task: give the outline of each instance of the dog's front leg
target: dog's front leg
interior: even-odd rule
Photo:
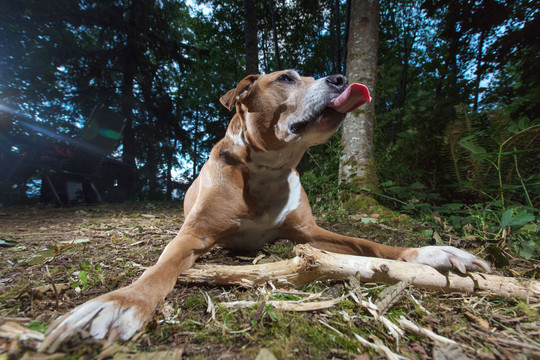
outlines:
[[[40,347],[39,351],[53,352],[65,341],[81,330],[87,331],[93,338],[111,341],[119,339],[127,340],[149,320],[159,302],[163,300],[173,288],[180,273],[191,267],[197,258],[212,247],[214,242],[211,238],[185,234],[181,231],[167,246],[161,255],[157,263],[145,271],[140,278],[130,285],[103,295],[79,306],[55,321],[48,330],[48,335]]]

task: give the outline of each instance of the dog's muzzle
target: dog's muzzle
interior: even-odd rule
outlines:
[[[316,122],[322,118],[334,118],[340,122],[344,114],[353,111],[365,103],[371,101],[371,97],[368,89],[364,84],[354,83],[348,86],[348,79],[344,76],[339,74],[329,76],[324,79],[328,95],[324,102],[319,102],[317,105],[309,107],[310,111],[305,113],[303,117],[290,125],[290,131],[294,134],[298,134],[304,131],[311,123]]]

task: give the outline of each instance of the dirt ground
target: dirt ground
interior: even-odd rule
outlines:
[[[48,325],[58,316],[94,297],[130,283],[157,259],[163,248],[181,227],[183,220],[181,203],[133,203],[57,208],[37,206],[0,209],[0,360],[21,358],[52,359],[60,358],[79,359],[107,358],[124,359],[184,358],[189,359],[375,359],[381,358],[452,359],[540,359],[540,320],[538,304],[512,298],[491,297],[487,294],[439,293],[405,286],[384,310],[374,310],[365,306],[365,302],[376,302],[390,285],[369,283],[359,285],[341,281],[316,281],[300,289],[275,289],[272,284],[256,289],[179,284],[161,305],[145,329],[126,342],[111,344],[82,337],[74,340],[53,354],[38,354],[36,350]],[[426,241],[422,233],[426,225],[413,221],[389,220],[364,223],[353,216],[345,216],[337,222],[320,221],[327,229],[355,236],[361,236],[392,245],[419,246]],[[522,259],[513,256],[508,267],[493,270],[495,274],[515,277],[527,282],[535,277],[539,268],[539,261]],[[334,306],[318,311],[285,311],[267,304],[271,300],[301,302],[313,298],[320,300],[339,299]],[[199,259],[199,263],[251,264],[256,255],[237,254],[216,248]],[[281,241],[260,251],[268,261],[292,257],[294,244]],[[484,258],[482,244],[462,240],[458,245]],[[430,333],[403,329],[399,321],[403,318],[407,319]],[[223,303],[241,300],[255,301],[255,305],[246,308],[228,307]]]

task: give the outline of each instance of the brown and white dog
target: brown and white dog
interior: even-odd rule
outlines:
[[[217,244],[224,247],[245,250],[254,250],[277,239],[287,239],[299,243],[308,243],[318,248],[334,252],[400,260],[430,265],[441,270],[457,269],[462,272],[469,270],[491,270],[487,264],[469,253],[450,246],[430,246],[419,248],[401,248],[384,245],[363,239],[338,235],[318,227],[314,220],[311,209],[295,168],[308,147],[325,142],[338,129],[346,113],[371,100],[367,88],[359,84],[347,85],[347,78],[342,75],[335,75],[320,79],[299,76],[295,71],[287,70],[264,75],[249,75],[219,100],[231,111],[236,105],[236,114],[230,123],[224,138],[215,145],[199,176],[188,190],[185,200],[185,221],[177,236],[167,245],[155,265],[147,269],[140,278],[130,285],[106,294],[85,303],[58,319],[50,328],[41,350],[52,351],[79,329],[88,331],[92,337],[111,341],[120,338],[126,340],[143,327],[157,306],[173,288],[180,273],[191,267],[197,258]]]

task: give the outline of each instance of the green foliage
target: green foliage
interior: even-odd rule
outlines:
[[[27,324],[26,323],[26,327],[31,330],[38,331],[42,333],[44,333],[48,327],[50,325],[47,323],[42,323],[37,321],[33,321]]]
[[[538,207],[538,161],[536,157],[538,138],[538,101],[533,101],[529,94],[536,94],[540,83],[531,73],[539,65],[530,55],[533,48],[538,52],[538,42],[528,35],[538,14],[528,2],[516,2],[512,6],[482,2],[474,4],[466,1],[450,2],[423,2],[421,12],[414,1],[401,3],[381,2],[381,45],[379,53],[379,76],[375,97],[377,113],[375,151],[380,179],[384,182],[391,180],[393,185],[404,189],[417,182],[422,183],[428,193],[438,193],[443,198],[435,201],[460,201],[468,203],[498,199],[517,201]],[[479,84],[495,68],[499,69],[489,82],[489,87],[484,88]],[[477,68],[474,77],[467,71]],[[518,51],[513,54],[512,40]],[[503,55],[504,50],[514,55]],[[518,53],[524,55],[520,61]],[[483,16],[489,10],[490,16]]]
[[[537,224],[533,224],[536,216],[527,209],[510,207],[504,212],[500,219],[500,228],[499,232],[503,234],[503,238],[506,238],[511,232],[515,233],[511,239],[509,239],[517,253],[527,259],[533,257],[536,253],[540,252],[540,228]],[[519,231],[523,228],[529,224],[525,231]]]
[[[492,201],[499,199],[504,206],[507,199],[522,201],[532,207],[534,200],[537,205],[540,198],[538,191],[538,184],[540,176],[535,170],[536,154],[540,149],[533,147],[536,139],[540,136],[540,124],[531,124],[523,119],[517,122],[511,121],[506,114],[500,111],[490,111],[482,118],[471,113],[467,107],[461,106],[457,108],[458,119],[449,125],[446,132],[446,140],[448,151],[451,155],[454,173],[461,190],[476,191]],[[526,165],[521,172],[519,163]]]
[[[339,162],[341,151],[341,146],[339,142],[339,135],[334,135],[329,142],[310,149],[309,148],[299,167],[301,173],[302,185],[304,186],[310,202],[314,210],[320,212],[323,217],[331,219],[340,220],[343,215],[343,210],[341,204],[341,195],[346,185],[340,185],[338,181]]]
[[[80,270],[74,272],[74,281],[71,286],[73,288],[77,288],[82,291],[86,291],[91,289],[97,286],[103,285],[102,282],[103,275],[101,265],[93,265],[88,262],[86,262],[80,265]]]

